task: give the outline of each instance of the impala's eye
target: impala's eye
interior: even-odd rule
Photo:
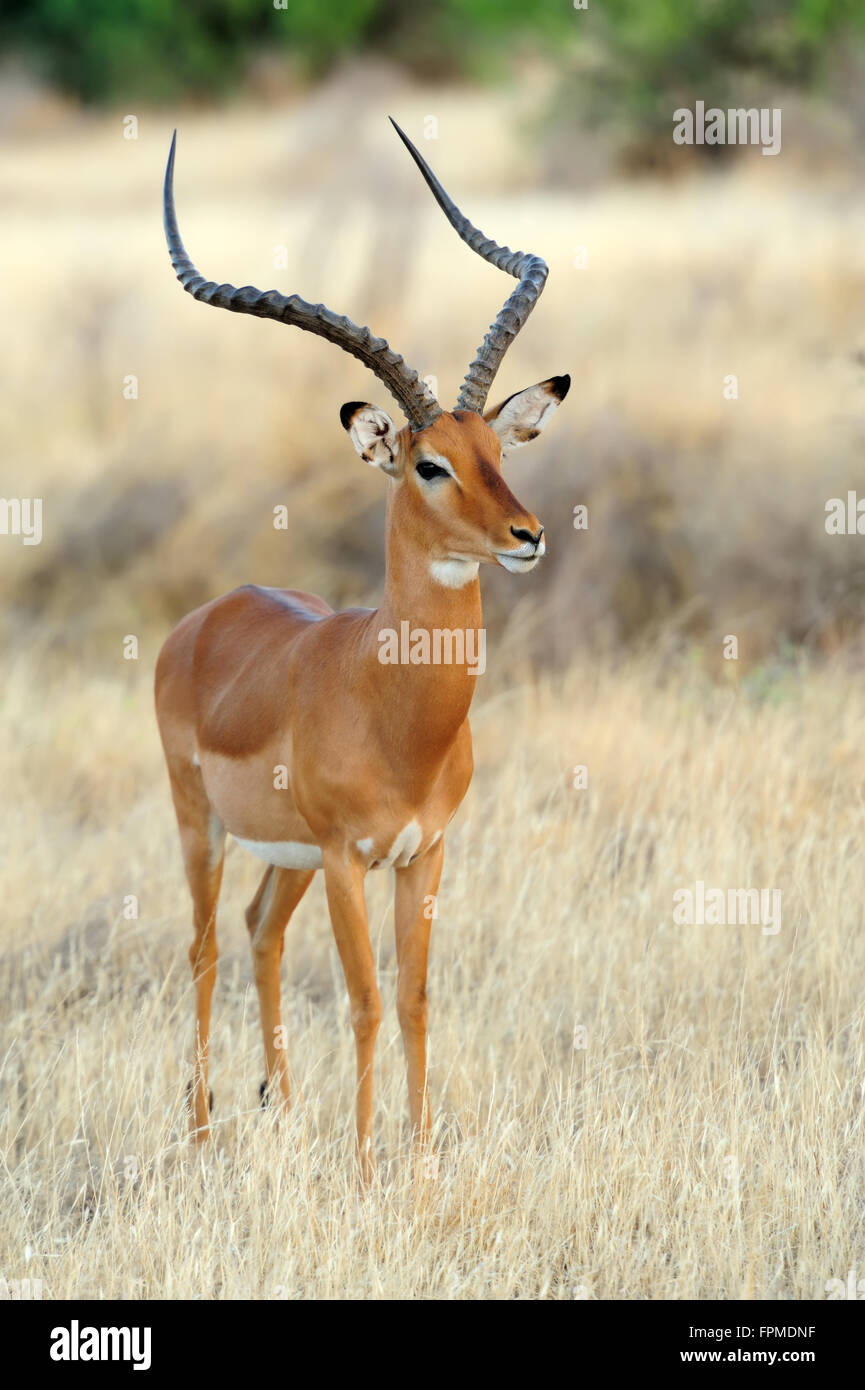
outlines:
[[[416,471],[425,481],[429,481],[438,478],[450,477],[451,475],[448,470],[436,463],[430,460],[422,460],[416,466]]]

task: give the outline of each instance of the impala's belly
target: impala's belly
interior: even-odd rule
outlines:
[[[322,867],[322,851],[318,845],[294,841],[282,841],[272,842],[248,840],[240,837],[235,837],[239,845],[266,863],[284,868],[303,870],[314,870]]]
[[[290,869],[321,869],[323,852],[317,839],[295,804],[289,767],[274,755],[240,762],[201,752],[199,762],[207,796],[218,820],[243,848],[266,863]],[[332,830],[342,833],[347,849],[358,856],[370,867],[404,867],[439,839],[443,831],[441,808],[435,803],[413,815],[407,810],[395,815],[372,809],[364,821],[333,825]],[[346,812],[351,800],[346,792]]]
[[[296,844],[307,848],[316,846],[315,837],[297,807],[292,788],[290,768],[290,752],[283,748],[272,747],[263,754],[245,759],[231,759],[216,753],[201,751],[198,759],[209,803],[227,831],[254,853],[272,863],[282,863],[280,859],[267,857],[269,852],[277,853],[274,847]],[[253,849],[256,844],[264,846],[267,852]],[[304,867],[285,862],[284,867]]]

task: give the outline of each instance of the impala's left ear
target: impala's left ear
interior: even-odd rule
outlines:
[[[384,410],[372,404],[354,401],[344,404],[340,411],[341,423],[348,432],[358,454],[371,466],[378,467],[392,476],[397,476],[402,470],[401,448],[396,425]]]
[[[568,392],[571,382],[569,374],[554,377],[515,394],[485,413],[483,418],[500,438],[503,453],[530,442],[544,429],[555,411]]]

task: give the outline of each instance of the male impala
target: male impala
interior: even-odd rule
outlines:
[[[386,385],[409,421],[399,430],[384,409],[357,401],[342,406],[341,419],[360,457],[389,476],[384,595],[379,609],[334,612],[323,599],[299,591],[244,586],[189,613],[168,638],[156,664],[156,704],[193,905],[195,935],[190,955],[196,994],[195,1061],[190,1091],[191,1127],[199,1141],[208,1133],[208,1035],[217,956],[215,925],[226,831],[268,866],[247,914],[267,1065],[261,1098],[288,1103],[286,1055],[280,1047],[280,970],[285,927],[318,869],[323,869],[330,917],[348,988],[357,1055],[357,1143],[362,1176],[372,1177],[373,1053],[382,1013],[366,916],[364,885],[367,870],[391,866],[396,872],[395,905],[399,1018],[406,1056],[411,1124],[416,1144],[425,1144],[430,1125],[426,1075],[426,980],[432,908],[442,869],[444,832],[466,792],[474,768],[468,714],[476,679],[466,664],[388,664],[380,659],[383,633],[409,629],[477,637],[483,627],[477,567],[491,560],[518,574],[530,571],[544,552],[543,527],[513,496],[501,475],[501,454],[536,437],[570,388],[569,376],[552,377],[485,411],[487,392],[507,348],[526,320],[546,282],[547,266],[537,256],[510,251],[485,238],[458,210],[405,134],[395,127],[458,235],[478,254],[519,281],[469,368],[454,412],[443,411],[425,384],[385,342],[326,308],[291,296],[205,281],[192,264],[180,240],[173,200],[174,139],[165,177],[164,220],[172,264],[184,289],[207,304],[288,323],[325,337],[364,362]]]

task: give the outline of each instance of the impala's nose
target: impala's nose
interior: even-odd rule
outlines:
[[[535,517],[530,517],[537,527],[536,532],[527,527],[510,526],[510,532],[517,544],[513,548],[495,552],[496,561],[510,571],[516,573],[525,573],[534,568],[545,553],[544,529]]]
[[[544,529],[541,525],[536,533],[533,533],[529,530],[525,528],[517,528],[510,526],[511,533],[518,541],[533,544],[536,548],[539,546],[544,533]]]

